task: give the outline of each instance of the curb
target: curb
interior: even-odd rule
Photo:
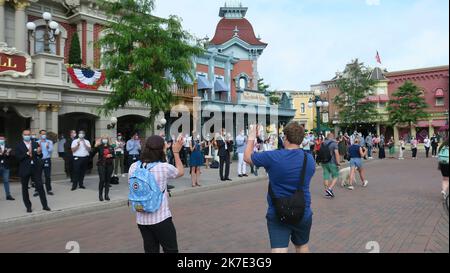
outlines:
[[[63,218],[76,216],[85,214],[105,211],[128,206],[128,199],[120,199],[114,200],[107,202],[95,202],[76,207],[58,210],[54,210],[47,212],[40,211],[35,214],[11,218],[0,222],[0,228],[3,229],[14,227],[18,225],[42,223],[48,221],[59,220]],[[246,180],[227,182],[218,182],[220,183],[207,186],[177,190],[176,189],[171,191],[172,198],[197,193],[217,190],[219,189],[232,187],[240,185],[253,183],[268,179],[260,176],[258,177],[247,178]]]

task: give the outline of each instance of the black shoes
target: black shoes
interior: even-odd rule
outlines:
[[[106,201],[110,201],[110,199],[108,195],[105,195],[105,199]]]
[[[102,201],[100,202],[104,201],[103,196],[101,195],[99,195],[99,201]]]
[[[240,174],[237,176],[241,178],[244,176]]]
[[[224,180],[226,181],[231,181],[233,180],[228,178],[226,179]]]
[[[53,197],[54,193],[51,191],[47,192],[48,195],[52,195]]]
[[[9,194],[6,198],[6,200],[12,201],[16,200],[10,195]]]
[[[51,211],[51,209],[47,206],[48,207],[44,207],[43,210],[47,211]]]
[[[71,191],[75,191],[77,188],[78,187],[73,187],[72,186]]]
[[[32,209],[31,208],[27,208],[27,213],[32,213]]]
[[[86,189],[84,185],[80,185],[82,186],[79,186],[80,189]]]
[[[36,197],[40,194],[38,192],[34,192],[33,196]]]
[[[245,177],[248,177],[248,174],[244,174],[241,176]]]

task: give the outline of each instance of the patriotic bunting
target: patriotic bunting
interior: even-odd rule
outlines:
[[[105,73],[102,71],[94,70],[87,68],[76,68],[68,67],[67,70],[72,79],[72,80],[79,88],[86,89],[96,90],[104,83],[105,79]]]

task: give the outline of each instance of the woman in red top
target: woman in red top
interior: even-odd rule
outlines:
[[[111,178],[113,170],[113,166],[114,150],[110,144],[111,142],[108,136],[102,136],[102,139],[97,139],[95,144],[94,155],[98,152],[98,157],[97,166],[99,177],[99,200],[101,201],[105,200],[110,201],[109,194],[109,190]],[[105,189],[105,196],[103,200],[103,189]]]
[[[314,154],[316,162],[317,162],[317,157],[320,150],[321,145],[323,142],[323,138],[322,136],[318,136],[314,142],[315,142],[314,150]]]

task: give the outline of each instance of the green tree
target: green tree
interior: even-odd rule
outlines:
[[[70,46],[69,55],[69,64],[76,64],[81,65],[82,61],[81,56],[81,51],[79,38],[77,33],[76,31],[73,35]]]
[[[108,115],[113,111],[125,106],[128,101],[133,100],[137,101],[150,108],[149,116],[146,121],[146,125],[152,125],[156,116],[161,111],[167,111],[176,100],[169,88],[175,83],[180,87],[187,87],[187,75],[194,82],[193,67],[193,57],[199,55],[204,52],[192,35],[182,29],[181,20],[177,17],[171,15],[168,19],[155,17],[151,13],[154,8],[154,0],[118,0],[113,2],[105,0],[97,1],[110,17],[110,21],[105,28],[105,34],[95,46],[104,48],[102,60],[106,75],[106,83],[110,85],[113,91],[107,98],[104,104],[98,111],[102,114]]]
[[[414,124],[421,119],[427,119],[430,115],[425,111],[428,107],[422,92],[419,87],[414,84],[410,81],[407,81],[401,86],[393,93],[388,105],[387,109],[389,113],[389,119],[390,123],[394,126],[401,123],[408,124],[410,128]]]
[[[258,91],[263,92],[267,92],[270,86],[270,85],[264,83],[264,79],[263,78],[259,78],[261,79],[258,79]]]
[[[371,123],[376,121],[380,118],[376,108],[377,104],[366,100],[368,96],[374,95],[374,87],[377,82],[370,78],[371,70],[365,66],[356,59],[347,65],[341,76],[337,79],[336,83],[340,93],[334,98],[334,102],[339,110],[340,121],[342,126],[346,126],[356,128],[357,125],[363,123]]]

